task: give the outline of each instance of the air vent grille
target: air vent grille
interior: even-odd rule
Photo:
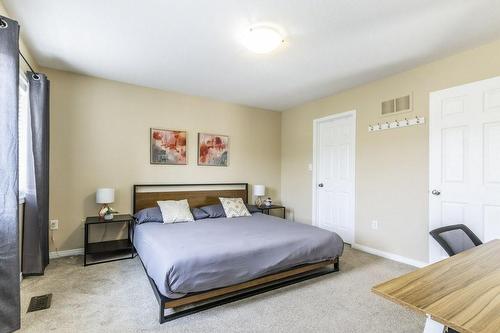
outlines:
[[[408,95],[406,96],[400,97],[395,99],[396,108],[395,112],[409,111],[411,109],[410,102],[410,95]]]
[[[407,112],[412,110],[412,101],[411,94],[408,94],[408,95],[384,101],[381,104],[381,114],[384,115],[388,115],[403,112]]]
[[[390,100],[382,102],[382,115],[390,114],[395,112],[395,100],[393,99]]]
[[[50,308],[52,295],[51,293],[46,295],[36,296],[31,298],[29,306],[27,312],[32,312],[46,309]]]

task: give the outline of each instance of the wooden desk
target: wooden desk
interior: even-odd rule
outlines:
[[[431,319],[460,332],[473,333],[500,333],[500,240],[495,240],[485,244],[397,278],[373,287],[373,292],[392,301],[428,315]]]

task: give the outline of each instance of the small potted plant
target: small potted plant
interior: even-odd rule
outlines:
[[[105,220],[112,220],[115,214],[119,212],[115,210],[107,205],[104,205],[99,212],[99,216]]]

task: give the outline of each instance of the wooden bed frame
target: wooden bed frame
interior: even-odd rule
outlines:
[[[268,275],[238,284],[197,293],[193,293],[177,299],[171,299],[161,294],[155,283],[149,276],[144,265],[143,266],[159,304],[159,318],[160,324],[169,321],[191,314],[248,297],[323,275],[339,271],[339,257],[331,260],[297,266],[291,269]],[[133,210],[134,214],[142,209],[156,206],[158,200],[176,200],[187,199],[191,208],[220,203],[218,197],[239,197],[248,204],[248,183],[218,183],[216,184],[138,184],[133,186]],[[165,315],[165,309],[171,309],[172,313]]]

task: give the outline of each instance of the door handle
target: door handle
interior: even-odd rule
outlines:
[[[319,183],[318,186],[319,187],[324,187],[324,184],[323,183]]]
[[[431,193],[436,196],[438,196],[442,193],[438,190],[433,190]]]

